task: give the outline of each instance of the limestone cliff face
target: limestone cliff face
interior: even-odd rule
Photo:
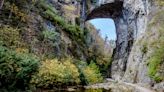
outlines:
[[[145,48],[141,42],[140,41],[149,33],[159,34],[158,33],[158,31],[155,31],[151,32],[148,25],[149,25],[152,20],[153,20],[154,16],[158,15],[158,12],[161,11],[163,12],[163,4],[162,6],[163,1],[161,0],[104,0],[99,0],[101,1],[98,8],[93,9],[94,12],[91,12],[88,16],[88,21],[89,19],[98,18],[113,18],[115,22],[116,26],[117,38],[116,44],[116,48],[113,54],[113,61],[111,67],[111,77],[116,80],[122,80],[135,83],[143,83],[149,85],[155,83],[154,79],[151,78],[149,72],[149,66],[148,61],[151,56],[150,52],[154,50],[152,49],[146,53],[142,50],[145,49]],[[120,8],[118,6],[111,6],[111,8],[109,3],[115,4],[119,1],[123,1],[123,6]],[[114,12],[120,11],[115,8],[122,9],[120,14],[116,16]],[[150,36],[143,40],[146,42],[148,41],[153,38],[153,36]],[[161,63],[161,70],[162,68],[163,70],[163,64]],[[164,77],[163,72],[162,70],[161,75],[163,77]],[[111,9],[107,9],[108,6]],[[106,8],[104,8],[102,7],[106,7]],[[98,10],[102,9],[101,10],[101,11]]]
[[[54,6],[59,12],[62,16],[66,18],[66,19],[74,24],[75,24],[76,19],[75,21],[75,19],[80,16],[80,10],[81,8],[80,1],[76,0],[49,0],[50,3],[54,5]]]
[[[119,80],[123,78],[123,76],[127,76],[123,74],[128,70],[129,66],[132,66],[135,64],[133,63],[131,64],[133,65],[129,65],[129,62],[133,62],[134,61],[128,59],[131,57],[128,57],[132,55],[130,54],[134,54],[132,50],[131,52],[131,48],[137,48],[132,44],[135,43],[141,37],[142,37],[146,30],[147,24],[148,21],[147,21],[149,14],[150,2],[149,2],[145,0],[125,0],[124,3],[121,17],[117,18],[116,22],[117,32],[117,47],[114,54],[114,60],[112,66],[112,77],[115,79]],[[140,60],[136,60],[138,64],[139,62],[140,64]],[[137,53],[137,55],[139,55],[140,56],[142,54]],[[139,66],[140,65],[136,65],[137,69]],[[138,58],[139,57],[135,58],[138,59]]]
[[[157,12],[163,11],[161,7],[163,6],[161,6],[159,7],[158,3],[153,1],[145,0],[124,0],[123,13],[123,17],[120,18],[118,24],[116,21],[117,33],[118,37],[117,42],[116,52],[114,54],[114,60],[112,66],[112,78],[117,79],[121,79],[125,81],[136,83],[143,83],[149,85],[152,83],[154,83],[154,80],[148,75],[150,75],[149,72],[148,58],[152,56],[151,55],[148,50],[147,54],[143,51],[144,45],[139,41],[142,40],[148,33],[152,33],[151,32],[149,28],[151,26],[148,26],[153,18],[153,17],[157,15]],[[149,41],[153,38],[153,36],[149,36],[149,38],[143,40],[146,42]],[[158,31],[154,32],[154,34],[158,34]],[[154,50],[152,49],[151,49],[152,51]],[[162,74],[164,73],[162,72],[161,72]],[[162,77],[164,76],[162,75],[161,75]]]
[[[162,45],[164,43],[160,41],[160,40],[161,36],[162,36],[164,36],[163,31],[164,31],[162,27],[163,23],[159,21],[161,19],[162,22],[163,18],[158,16],[162,15],[161,14],[161,12],[164,12],[163,7],[164,6],[159,5],[159,1],[141,0],[132,0],[126,0],[125,5],[126,9],[129,10],[133,11],[133,15],[129,13],[128,19],[131,19],[128,21],[129,27],[127,28],[132,28],[133,30],[133,39],[134,37],[132,48],[127,59],[126,68],[125,72],[123,76],[123,80],[126,81],[136,83],[142,83],[146,85],[147,86],[151,86],[155,83],[157,83],[157,79],[153,77],[158,76],[160,78],[162,78],[160,82],[162,83],[163,77],[164,77],[164,73],[163,68],[164,70],[163,64],[163,60],[161,60],[161,63],[159,64],[154,63],[159,61],[157,60],[151,60],[151,57],[160,53],[161,52],[156,53],[155,54],[156,50],[151,44],[157,41],[159,42],[157,43],[155,43],[154,46],[159,46],[159,49]],[[155,71],[153,76],[152,75],[152,70],[156,70],[154,69],[152,69],[152,64],[157,69],[156,74]],[[157,21],[153,24],[155,25],[152,25],[152,21]],[[164,53],[163,51],[161,54],[162,58],[163,57],[162,53]],[[159,30],[161,27],[161,32],[159,32]],[[153,64],[150,63],[154,62]],[[132,18],[132,19],[129,18],[133,17]],[[161,39],[164,40],[163,38]]]

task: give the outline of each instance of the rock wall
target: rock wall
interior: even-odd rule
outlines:
[[[134,23],[130,21],[128,22],[133,25],[129,25],[134,29],[133,32],[134,43],[131,50],[128,59],[127,57],[127,62],[126,66],[127,66],[125,73],[123,77],[123,80],[129,82],[135,83],[139,83],[146,86],[152,86],[157,83],[157,81],[155,78],[152,78],[155,76],[149,76],[151,75],[151,71],[150,73],[152,67],[150,67],[150,58],[152,57],[152,53],[154,53],[155,49],[153,48],[151,43],[155,40],[159,42],[154,44],[155,46],[159,46],[159,48],[162,46],[163,42],[160,42],[160,38],[159,31],[158,31],[160,26],[164,24],[159,21],[154,24],[150,26],[150,24],[155,20],[159,18],[157,17],[159,12],[163,12],[163,6],[160,6],[158,2],[158,0],[157,1],[149,0],[139,0],[137,1],[135,0],[135,2],[129,2],[125,3],[125,7],[127,5],[132,5],[127,3],[133,3],[133,6],[134,7],[129,7],[129,9],[133,10],[134,14],[135,14],[133,18],[134,19]],[[161,67],[161,68],[157,70],[162,72],[158,73],[162,78],[164,77],[164,73],[163,69],[164,69],[162,61],[159,65],[156,65],[156,63],[152,64],[157,67],[155,68]],[[160,33],[163,37],[163,32],[160,32]],[[161,58],[157,58],[159,59],[154,62],[159,62],[157,61]],[[162,82],[163,79],[160,81],[158,81],[162,83]],[[162,20],[163,18],[161,17],[160,19]],[[128,1],[133,1],[131,0],[130,0]],[[164,28],[160,29],[163,30],[163,29]],[[164,87],[164,85],[163,87],[162,90]],[[155,24],[157,23],[159,24]],[[160,92],[162,92],[161,90]],[[155,17],[157,18],[154,18]],[[162,57],[162,54],[161,55]]]
[[[116,47],[113,54],[113,60],[110,71],[111,71],[110,77],[111,77],[116,80],[120,80],[135,83],[141,83],[147,86],[150,86],[157,82],[149,76],[148,71],[148,64],[147,59],[151,56],[150,53],[145,53],[145,51],[143,51],[144,47],[143,43],[141,43],[141,41],[149,32],[148,25],[155,15],[156,16],[158,11],[163,11],[163,5],[159,5],[159,1],[164,2],[161,0],[98,0],[100,1],[95,4],[91,4],[89,8],[88,2],[87,0],[87,5],[86,9],[89,9],[85,12],[88,14],[86,20],[88,20],[96,18],[111,18],[115,21],[116,29],[117,36]],[[73,24],[75,24],[76,18],[80,18],[81,11],[83,7],[81,2],[77,0],[50,0],[51,4],[52,2],[56,8],[59,12],[60,15],[64,17]],[[83,56],[85,55],[79,54],[79,56],[82,55],[82,57],[87,58]],[[63,35],[63,38],[65,38],[65,35]],[[147,41],[146,37],[144,40]],[[152,37],[150,36],[150,38],[154,38]]]
[[[149,13],[149,6],[150,6],[148,1],[144,0],[125,0],[124,3],[124,4],[121,17],[117,18],[115,22],[116,23],[117,33],[117,46],[114,55],[114,60],[112,66],[112,77],[117,80],[119,80],[124,77],[124,72],[125,72],[130,69],[127,69],[127,68],[132,65],[128,65],[129,62],[131,62],[131,60],[128,60],[129,56],[129,54],[134,54],[132,53],[131,52],[131,48],[133,47],[133,43],[141,37],[146,30],[148,20],[147,22],[147,20]],[[136,60],[139,61],[141,60]]]
[[[72,24],[76,24],[75,23],[76,20],[74,20],[78,17],[80,17],[80,12],[81,8],[80,1],[76,0],[49,0],[59,12],[62,16],[66,18],[66,20],[70,21]]]
[[[94,10],[98,10],[97,8],[92,11],[96,12],[97,16],[95,17],[94,12],[92,13],[94,14],[89,14],[89,17],[102,18],[105,16],[107,18],[113,18],[116,25],[116,30],[117,36],[116,47],[113,54],[113,61],[111,67],[111,77],[116,80],[121,80],[134,83],[141,83],[147,86],[148,85],[150,86],[156,83],[149,75],[148,72],[148,58],[152,55],[149,53],[144,53],[143,48],[145,47],[144,46],[141,42],[141,41],[148,33],[152,33],[149,30],[149,24],[153,18],[153,17],[157,15],[157,12],[162,11],[163,11],[163,1],[161,0],[104,0],[102,4],[98,4],[101,6],[97,7],[100,8],[104,5],[110,2],[123,1],[122,13],[120,13],[120,15],[116,17],[111,17],[112,12],[109,12],[111,11],[104,13],[100,11],[104,11],[102,10],[97,12]],[[154,38],[150,36],[149,38],[145,39],[144,40],[145,42],[150,40],[148,39],[150,38]],[[155,33],[153,34],[157,34],[157,32]],[[164,77],[163,74],[162,77]]]
[[[151,21],[154,20],[154,17],[157,16],[159,11],[164,11],[164,0],[100,0],[97,5],[91,4],[91,9],[87,10],[88,15],[87,20],[98,18],[111,18],[115,21],[116,27],[117,39],[116,43],[116,47],[113,54],[113,60],[111,66],[111,72],[110,77],[116,80],[121,80],[134,83],[143,83],[149,86],[153,85],[157,82],[149,76],[148,71],[148,64],[147,60],[151,57],[152,50],[147,51],[147,47],[144,46],[144,42],[148,42],[151,39],[157,38],[164,34],[157,33],[156,26],[164,26],[157,23],[154,26],[153,24],[150,32],[150,26],[148,26]],[[60,37],[58,39],[57,45],[55,49],[47,46],[49,50],[41,52],[41,48],[42,49],[47,47],[43,45],[38,41],[31,47],[38,48],[31,51],[35,52],[39,52],[44,53],[51,51],[55,52],[57,57],[66,54],[72,55],[84,60],[89,56],[84,54],[85,50],[91,44],[87,44],[86,48],[83,47],[76,41],[72,41],[69,35],[64,31],[60,29],[58,33],[59,33]],[[57,11],[58,15],[62,16],[71,24],[76,24],[76,19],[80,17],[80,12],[82,7],[80,1],[81,0],[46,0],[53,5]],[[57,26],[54,26],[52,22],[44,18],[37,14],[32,20],[28,19],[27,23],[30,23],[29,27],[27,27],[27,32],[28,33],[24,35],[31,34],[30,36],[25,38],[29,40],[29,43],[31,43],[31,40],[35,38],[38,39],[34,36],[39,34],[41,27],[39,30],[40,24],[45,25],[49,30],[57,28]],[[163,68],[164,64],[163,65],[163,61],[159,67],[161,71],[160,74],[164,78]],[[5,25],[5,18],[2,17],[0,21],[1,25],[3,22]],[[30,15],[36,15],[33,11]],[[159,20],[162,19],[161,21],[164,21],[161,17]],[[121,1],[121,3],[117,2]],[[155,87],[158,88],[158,86]]]

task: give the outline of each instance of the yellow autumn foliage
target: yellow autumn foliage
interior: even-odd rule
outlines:
[[[98,83],[103,81],[103,78],[100,72],[98,67],[97,66],[94,62],[91,62],[89,65],[82,69],[85,79],[87,83],[87,84],[91,84]]]
[[[16,16],[16,17],[20,18],[21,21],[25,22],[28,18],[27,19],[27,14],[23,13],[25,12],[20,11],[18,7],[14,4],[13,3],[10,7],[12,14],[13,12]]]
[[[29,49],[25,48],[16,48],[16,52],[19,53],[28,53],[29,51]]]
[[[4,25],[6,26],[0,26],[0,44],[6,45],[5,46],[14,49],[12,48],[16,49],[14,48],[24,47],[25,45],[25,44],[22,40],[21,38],[20,29],[15,28],[8,25]]]
[[[46,88],[50,86],[57,86],[67,84],[76,84],[80,83],[79,74],[78,70],[74,64],[72,62],[71,64],[71,59],[65,59],[65,61],[60,61],[56,59],[52,59],[54,60],[47,60],[43,61],[41,67],[39,68],[39,72],[35,75],[31,81],[31,83],[32,83],[39,87],[44,87]]]

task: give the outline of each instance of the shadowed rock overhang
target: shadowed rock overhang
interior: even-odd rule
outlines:
[[[87,16],[86,21],[89,20],[96,18],[110,18],[114,19],[121,15],[122,15],[123,1],[114,1],[116,2],[104,4],[96,8],[90,12]]]

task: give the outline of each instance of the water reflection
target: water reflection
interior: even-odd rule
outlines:
[[[75,90],[70,90],[72,91],[64,90],[39,90],[35,92],[111,92],[111,90],[99,89],[79,89]]]

